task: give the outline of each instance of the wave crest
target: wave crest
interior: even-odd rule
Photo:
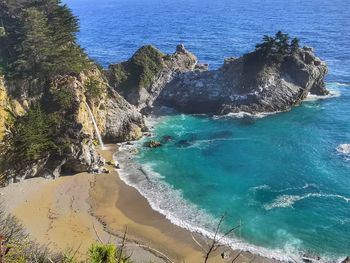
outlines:
[[[335,149],[340,153],[346,155],[350,155],[350,144],[341,144]]]
[[[273,200],[272,202],[264,205],[265,210],[271,210],[275,208],[282,208],[293,207],[294,204],[299,201],[309,198],[324,198],[339,199],[344,201],[348,203],[350,202],[350,198],[340,195],[336,194],[332,194],[312,193],[307,193],[309,194],[301,195],[282,195]]]

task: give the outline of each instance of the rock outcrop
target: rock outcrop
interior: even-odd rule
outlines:
[[[291,54],[285,55],[281,61],[277,62],[261,59],[256,52],[249,53],[239,58],[232,58],[226,59],[222,67],[216,70],[209,70],[207,65],[199,65],[196,57],[185,49],[183,45],[179,45],[173,55],[166,55],[151,46],[146,46],[138,50],[132,58],[126,62],[110,66],[105,73],[110,85],[124,97],[129,102],[143,112],[155,106],[168,106],[186,113],[199,113],[222,114],[242,112],[253,114],[264,112],[270,112],[285,111],[301,102],[309,93],[317,95],[324,95],[328,94],[324,84],[324,79],[327,72],[327,65],[316,56],[312,49],[307,47],[299,48]]]
[[[236,113],[242,111],[253,114],[263,112],[269,112],[284,111],[301,102],[309,93],[317,95],[324,95],[328,94],[324,84],[324,78],[327,73],[327,65],[317,57],[310,48],[304,48],[299,50],[292,55],[286,56],[281,63],[277,64],[260,61],[252,53],[237,59],[226,59],[224,64],[219,70],[205,71],[192,71],[180,73],[171,81],[165,84],[156,101],[156,105],[164,105],[175,108],[181,111],[189,113],[208,113],[219,114]]]
[[[139,49],[128,61],[118,64],[110,65],[108,70],[105,73],[110,85],[126,99],[130,103],[136,106],[140,110],[152,106],[154,101],[158,96],[165,84],[171,82],[176,75],[180,73],[190,72],[200,68],[203,69],[207,69],[206,65],[199,65],[196,57],[185,49],[183,45],[178,45],[174,54],[168,55],[164,54],[153,46],[145,46]]]

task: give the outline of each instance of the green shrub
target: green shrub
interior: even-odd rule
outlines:
[[[161,52],[157,49],[152,46],[148,45],[139,49],[129,60],[125,62],[120,64],[112,65],[109,68],[112,77],[112,81],[116,87],[126,90],[131,89],[135,89],[148,88],[152,83],[156,75],[161,71],[164,66],[163,60],[166,56]]]
[[[6,33],[5,28],[0,26],[0,37],[5,36]]]
[[[90,246],[88,253],[88,262],[91,263],[133,263],[124,255],[122,255],[115,245],[111,244],[105,244],[97,243]]]
[[[67,110],[71,108],[73,104],[75,99],[75,95],[73,90],[63,87],[64,88],[52,89],[51,90],[52,94],[54,97],[54,99],[62,109]]]
[[[84,86],[86,90],[86,93],[87,97],[92,98],[97,98],[101,96],[104,91],[105,93],[105,88],[103,84],[99,78],[92,76],[85,81]]]
[[[30,108],[26,114],[15,119],[11,128],[11,134],[4,140],[8,142],[8,148],[6,152],[6,156],[9,163],[10,161],[28,162],[37,160],[45,156],[46,153],[56,148],[53,138],[55,131],[55,125],[52,119],[41,109],[40,105],[35,105]]]

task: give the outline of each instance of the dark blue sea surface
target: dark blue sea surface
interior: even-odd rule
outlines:
[[[176,223],[207,231],[211,231],[216,221],[223,213],[227,213],[226,227],[242,223],[242,227],[235,233],[240,242],[234,241],[233,246],[266,253],[298,254],[309,253],[335,259],[350,254],[350,1],[301,0],[247,0],[146,0],[64,0],[80,19],[81,31],[78,36],[79,42],[91,57],[106,67],[110,63],[120,62],[127,59],[142,45],[151,44],[168,53],[172,53],[178,43],[182,43],[199,58],[200,62],[209,63],[211,68],[219,68],[225,57],[238,56],[253,49],[265,34],[274,34],[278,29],[300,38],[302,44],[314,47],[316,52],[329,66],[327,86],[336,96],[326,99],[308,101],[288,112],[260,118],[215,118],[206,116],[172,115],[158,119],[154,126],[154,133],[159,140],[167,134],[173,138],[158,149],[141,149],[136,161],[145,168],[153,185],[138,179],[136,187],[146,195],[153,207],[164,213]]]

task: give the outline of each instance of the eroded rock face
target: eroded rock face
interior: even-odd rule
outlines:
[[[169,106],[188,113],[205,113],[226,114],[230,112],[237,112],[244,111],[250,113],[284,111],[301,102],[309,93],[317,95],[325,95],[329,93],[325,88],[324,79],[327,72],[327,68],[326,64],[314,55],[313,51],[308,48],[300,49],[293,55],[287,56],[279,66],[274,65],[263,64],[258,71],[250,70],[245,70],[245,57],[227,59],[224,64],[220,69],[211,71],[192,71],[180,73],[165,85],[157,99],[156,104]]]
[[[142,114],[136,110],[136,108],[128,103],[127,101],[116,92],[110,88],[106,106],[107,110],[106,121],[106,129],[104,135],[105,141],[110,142],[119,142],[131,140],[136,140],[142,137],[142,131],[145,127]]]

